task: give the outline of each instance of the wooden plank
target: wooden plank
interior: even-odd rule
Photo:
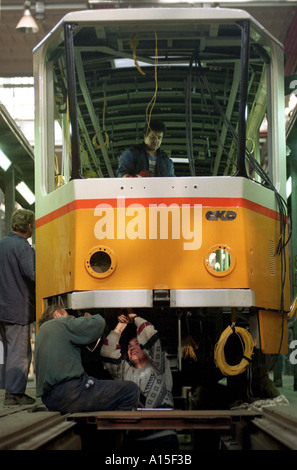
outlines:
[[[17,412],[8,414],[0,418],[0,450],[11,450],[26,449],[35,450],[61,434],[67,432],[76,424],[67,422],[66,416],[61,416],[60,412],[39,411],[35,412],[31,412],[27,410],[20,410]]]
[[[144,409],[135,411],[113,411],[109,412],[77,413],[68,415],[68,419],[83,420],[87,423],[96,425],[98,430],[143,430],[152,429],[156,430],[173,429],[177,430],[194,429],[215,429],[226,430],[230,429],[234,422],[238,422],[243,417],[254,417],[261,414],[261,412],[253,412],[245,410],[168,410],[161,409],[159,410],[152,410]]]

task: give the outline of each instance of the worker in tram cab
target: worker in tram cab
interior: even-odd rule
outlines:
[[[118,318],[118,322],[116,326],[107,336],[101,348],[101,357],[110,375],[117,380],[130,380],[137,384],[140,390],[138,408],[173,408],[172,388],[173,384],[172,375],[169,362],[162,348],[158,333],[152,324],[132,311],[132,309],[127,309],[127,314],[121,314]],[[152,450],[165,452],[166,448],[169,451],[178,450],[178,439],[175,431],[146,432],[129,433],[125,449],[130,447],[141,451]],[[128,325],[130,332],[126,330],[128,337],[127,359],[123,358],[120,342],[121,336]]]
[[[59,411],[63,413],[68,413],[92,411],[131,410],[137,406],[139,392],[137,386],[131,381],[116,382],[112,380],[100,380],[87,374],[84,370],[82,362],[80,346],[90,344],[102,336],[105,326],[105,319],[99,314],[86,313],[80,317],[70,316],[61,305],[51,305],[45,311],[39,321],[40,329],[36,336],[35,354],[36,374],[36,394],[50,411]]]
[[[148,123],[146,125],[144,131],[144,139],[142,143],[131,146],[122,152],[119,159],[119,163],[116,175],[118,177],[174,177],[174,166],[172,160],[168,156],[166,152],[160,149],[166,129],[165,124],[161,120],[153,119]]]

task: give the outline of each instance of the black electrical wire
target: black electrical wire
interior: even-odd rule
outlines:
[[[262,182],[258,182],[247,176],[251,180],[273,191],[275,195],[278,207],[280,220],[280,235],[274,255],[279,255],[281,258],[281,288],[280,311],[283,316],[284,314],[284,289],[287,272],[285,248],[289,241],[291,236],[291,230],[286,240],[286,229],[288,225],[287,222],[289,216],[287,204],[283,197],[279,193],[273,184],[268,174],[250,152],[245,147],[245,157],[247,161],[256,174],[260,176]],[[237,146],[238,142],[238,136],[237,132],[222,109],[219,103],[209,85],[206,75],[199,58],[197,49],[194,54],[196,67],[198,74],[198,78],[201,85],[201,94],[215,130],[218,142],[222,147],[223,151],[227,154],[227,157],[235,167],[236,165],[227,153],[220,139],[218,131],[210,112],[207,103],[203,90],[203,85],[207,90],[215,107],[222,119],[228,131],[231,135],[233,141]],[[282,337],[283,335],[283,323],[282,321]],[[281,350],[282,338],[279,350]],[[192,60],[191,62],[191,69],[192,67]]]
[[[201,94],[202,101],[206,109],[213,127],[214,131],[215,131],[217,140],[223,151],[226,157],[238,171],[238,165],[231,159],[220,138],[216,123],[215,123],[210,110],[209,109],[206,97],[204,91],[204,87],[207,90],[215,107],[216,107],[226,126],[229,131],[229,121],[222,109],[218,101],[215,96],[210,87],[205,73],[200,60],[198,56],[197,50],[195,53],[195,61],[196,69],[198,72],[197,77],[199,82]],[[238,137],[235,130],[235,135],[233,136],[233,140]],[[192,64],[189,66],[192,67]]]

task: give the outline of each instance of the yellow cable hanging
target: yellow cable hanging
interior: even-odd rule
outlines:
[[[138,71],[143,75],[145,75],[145,74],[140,67],[136,58],[136,49],[138,45],[138,43],[137,34],[135,33],[131,39],[129,43],[130,46],[132,50],[133,58],[135,65]]]
[[[184,338],[182,346],[182,358],[185,359],[191,359],[195,361],[197,361],[197,357],[195,353],[195,351],[199,349],[199,344],[194,340],[190,334],[189,322],[188,321],[189,313],[187,313],[186,318],[187,336]]]
[[[296,318],[295,312],[296,314],[297,304],[297,295],[296,295],[290,307],[290,310],[288,314],[288,319],[292,319],[294,316],[295,314],[295,318],[294,320],[295,322]]]
[[[248,142],[251,142],[252,146],[252,147],[250,151],[251,154],[254,153],[255,147],[255,143],[254,139],[253,139],[250,137],[246,139],[246,148],[248,144]]]
[[[55,189],[56,189],[64,185],[64,179],[63,175],[60,174],[59,169],[58,158],[56,154],[56,153],[54,154],[55,160]]]
[[[108,148],[109,144],[109,136],[107,132],[103,130],[99,130],[94,136],[92,140],[93,146],[98,149],[101,149],[107,146]],[[103,144],[101,145],[97,143],[97,136],[101,134],[104,134],[105,138],[105,140]]]
[[[56,153],[54,154],[55,160],[55,173],[57,177],[60,173],[59,172],[59,170],[58,158],[56,154]]]
[[[146,109],[146,122],[148,126],[148,129],[150,129],[150,124],[152,111],[154,107],[156,101],[157,95],[158,86],[157,75],[158,57],[157,38],[157,34],[155,30],[155,67],[154,65],[155,71],[155,89],[154,94]],[[150,106],[152,106],[151,107],[150,111],[148,111]]]
[[[157,78],[158,55],[157,42],[157,35],[156,31],[154,32],[155,36],[155,66],[154,64],[155,72],[155,89],[154,94],[148,105],[146,109],[146,122],[149,130],[150,128],[151,115],[156,101],[158,85]],[[140,67],[137,60],[136,55],[136,49],[138,45],[138,43],[137,34],[135,33],[131,39],[129,43],[130,46],[132,50],[133,58],[136,67],[139,72],[143,75],[145,75],[145,74]]]
[[[105,118],[106,98],[106,93],[104,90],[104,95],[103,114],[103,120],[102,124],[103,130],[99,130],[94,136],[92,140],[93,146],[98,149],[101,149],[105,147],[109,147],[109,136],[107,132],[105,130]],[[100,145],[97,142],[97,136],[104,134],[105,138],[104,144]]]
[[[216,365],[221,371],[224,375],[228,376],[232,376],[241,374],[246,368],[250,362],[253,354],[254,348],[256,344],[249,332],[245,329],[240,327],[236,327],[233,322],[232,325],[227,327],[220,336],[219,340],[215,346],[214,354],[214,358]],[[227,362],[225,358],[224,349],[226,343],[231,334],[235,334],[234,333],[238,335],[244,347],[242,360],[236,365],[231,366]]]

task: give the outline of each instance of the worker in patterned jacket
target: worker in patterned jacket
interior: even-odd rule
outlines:
[[[172,389],[172,377],[169,362],[162,350],[158,334],[153,325],[144,319],[138,316],[129,309],[128,315],[121,314],[118,318],[118,323],[114,330],[110,332],[101,348],[101,355],[107,369],[113,378],[120,380],[130,380],[137,384],[140,390],[140,397],[138,407],[155,408],[173,408]],[[120,338],[127,325],[130,321],[134,321],[135,325],[137,329],[136,334],[137,336],[131,339],[128,344],[128,361],[121,356]]]
[[[128,315],[121,314],[118,318],[118,322],[116,326],[108,335],[101,349],[101,353],[102,359],[108,371],[115,380],[130,380],[137,384],[140,390],[140,394],[138,408],[173,408],[172,388],[173,382],[169,362],[162,348],[158,333],[152,324],[134,313],[131,309],[128,309]],[[149,443],[149,448],[152,449],[152,438],[155,445],[157,441],[162,447],[162,449],[166,448],[166,442],[172,448],[177,448],[178,445],[176,433],[172,431],[162,431],[162,432],[151,434],[137,439],[138,449],[141,442],[144,446]],[[128,360],[124,359],[122,355],[120,343],[120,338],[128,324],[134,322],[136,329],[136,336],[131,339],[128,344]]]

